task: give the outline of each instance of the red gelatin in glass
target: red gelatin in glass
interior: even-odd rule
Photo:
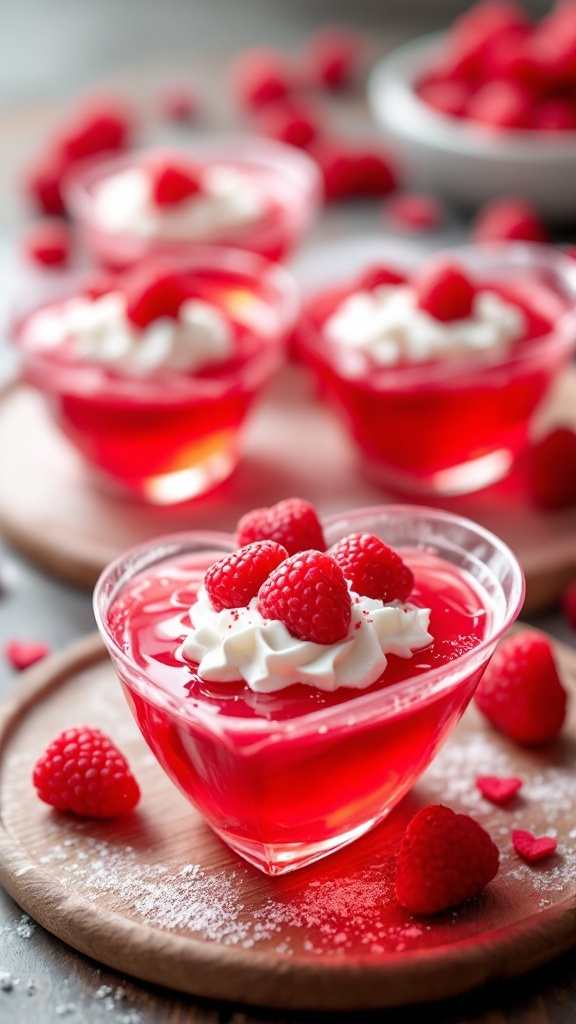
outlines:
[[[572,290],[564,269],[557,275],[549,266],[512,266],[513,258],[503,254],[502,266],[483,264],[481,284],[524,313],[526,333],[503,353],[488,358],[477,355],[419,363],[376,364],[369,356],[349,358],[324,336],[325,322],[350,292],[340,286],[319,295],[308,307],[298,329],[298,351],[315,371],[326,394],[333,400],[365,460],[368,475],[385,485],[406,493],[459,493],[476,490],[504,476],[527,446],[529,422],[557,373],[568,360],[576,342],[576,324],[570,311]]]

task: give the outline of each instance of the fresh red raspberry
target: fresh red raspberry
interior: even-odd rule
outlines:
[[[514,634],[503,641],[496,650],[480,682],[475,695],[476,704],[494,728],[520,744],[528,746],[542,745],[554,739],[562,728],[566,712],[567,694],[560,680],[551,645],[547,638],[536,630],[526,629]]]
[[[194,121],[198,116],[200,109],[200,104],[198,96],[191,86],[185,83],[176,83],[162,88],[158,98],[158,108],[162,116],[168,120],[178,122],[185,122]]]
[[[181,276],[176,271],[167,269],[163,271],[153,268],[138,268],[125,280],[126,304],[126,315],[129,321],[142,330],[159,317],[178,318],[180,308],[187,296]]]
[[[538,95],[543,88],[542,74],[531,52],[534,30],[530,25],[513,27],[500,33],[491,39],[485,46],[481,61],[482,81],[503,80],[516,82],[529,87],[534,95]]]
[[[239,55],[234,62],[231,69],[232,83],[239,105],[249,110],[257,110],[274,101],[286,98],[293,90],[295,82],[294,76],[283,53],[274,49],[250,49]]]
[[[576,504],[576,432],[568,427],[556,427],[544,436],[533,442],[527,453],[526,467],[527,481],[532,499],[538,507],[550,511],[569,507]]]
[[[161,207],[177,205],[190,197],[199,193],[202,189],[201,182],[197,173],[189,168],[171,162],[160,164],[152,169],[151,184],[151,198],[156,205]]]
[[[396,270],[387,266],[377,264],[369,267],[362,273],[358,280],[358,288],[365,290],[370,291],[383,286],[395,286],[405,284],[406,280],[405,276]]]
[[[280,620],[292,635],[302,640],[327,645],[339,642],[346,637],[351,621],[351,602],[345,578],[340,567],[328,554],[314,550],[309,550],[293,555],[281,563],[261,586],[258,597],[258,610],[267,619]]]
[[[493,201],[483,206],[476,216],[472,226],[472,237],[475,242],[487,242],[505,240],[521,240],[547,243],[550,239],[549,233],[537,211],[528,203],[521,199],[506,198]]]
[[[290,556],[306,549],[316,549],[322,551],[327,549],[321,525],[316,512],[312,504],[299,498],[289,498],[269,507],[260,508],[250,511],[240,518],[236,530],[236,542],[240,548],[257,540],[271,540],[283,546]]]
[[[60,131],[59,140],[61,149],[70,163],[101,153],[122,150],[130,143],[133,132],[133,121],[123,102],[115,97],[90,97],[84,100]]]
[[[461,15],[453,24],[448,37],[448,43],[455,71],[459,75],[475,77],[482,73],[486,52],[501,35],[509,35],[512,31],[524,28],[528,22],[528,18],[522,7],[511,0],[483,0]]]
[[[326,202],[338,202],[351,196],[354,190],[354,160],[349,146],[341,140],[329,137],[322,137],[309,147],[308,153],[317,163],[323,179],[324,187],[324,195]]]
[[[312,85],[338,90],[348,87],[359,77],[363,47],[357,34],[342,26],[327,26],[310,37],[304,52],[304,65],[307,71],[307,77]]]
[[[397,176],[391,157],[381,146],[354,146],[351,154],[352,160],[352,197],[379,197],[386,196],[395,189],[397,182]]]
[[[346,579],[355,593],[388,603],[395,600],[406,602],[414,584],[414,575],[398,554],[378,537],[367,533],[355,533],[345,537],[333,546],[329,553],[340,566]]]
[[[324,179],[325,197],[327,201],[339,201],[347,199],[366,197],[382,197],[389,194],[396,186],[397,175],[390,156],[381,146],[363,145],[329,137],[323,137],[309,147],[309,153],[317,162]]]
[[[556,97],[540,101],[534,109],[532,118],[531,127],[538,130],[549,131],[576,131],[576,103],[568,99]]]
[[[572,629],[576,631],[576,578],[567,587],[562,597],[562,611],[568,623]]]
[[[417,86],[417,93],[423,101],[440,113],[450,116],[459,117],[464,116],[467,105],[471,95],[471,88],[465,81],[445,81],[425,80]]]
[[[446,322],[466,318],[471,314],[475,295],[475,287],[459,266],[450,259],[441,257],[428,263],[413,276],[412,285],[416,294],[417,306],[439,321]]]
[[[480,87],[470,99],[466,109],[466,117],[489,127],[497,129],[512,129],[527,128],[531,125],[534,102],[531,92],[520,83],[499,80],[488,82]]]
[[[70,811],[79,815],[97,818],[115,817],[130,812],[136,805],[140,796],[139,787],[125,759],[109,739],[98,730],[90,727],[78,727],[65,730],[51,742],[33,769],[33,782],[41,800],[60,811]]]
[[[441,804],[425,807],[410,821],[401,841],[396,870],[396,895],[399,903],[412,913],[431,915],[457,905],[478,894],[497,874],[499,862],[499,851],[487,832],[471,817],[456,813]]]
[[[269,540],[263,540],[247,545],[217,561],[206,572],[204,582],[212,607],[218,612],[225,608],[236,608],[247,607],[251,599],[256,597],[261,586],[268,577],[288,556],[286,549],[281,545]]]
[[[516,794],[522,786],[522,779],[513,776],[507,777],[485,776],[479,776],[476,780],[476,786],[485,798],[498,805],[505,804],[511,800]]]
[[[255,126],[259,132],[269,137],[299,148],[306,149],[320,136],[320,117],[310,104],[282,100],[267,105],[263,110],[259,112],[255,121]]]
[[[40,212],[49,216],[61,216],[66,212],[61,187],[64,176],[69,167],[69,163],[55,150],[51,150],[39,156],[24,172],[23,179],[25,193],[35,208]]]
[[[43,266],[63,266],[68,263],[71,249],[72,237],[68,226],[64,221],[53,218],[38,221],[27,230],[22,241],[23,252],[29,261]]]
[[[385,207],[385,213],[388,220],[396,227],[413,231],[429,231],[438,228],[444,217],[442,204],[438,197],[431,195],[406,192],[399,192],[391,196],[387,201]]]
[[[530,50],[542,77],[556,88],[573,87],[576,80],[576,8],[572,2],[558,3],[548,16],[542,19],[537,27],[532,40]]]
[[[552,854],[556,851],[558,843],[554,837],[548,836],[537,837],[528,831],[516,829],[512,831],[511,836],[513,846],[517,853],[527,862],[531,864],[536,863]]]
[[[27,668],[46,657],[50,652],[50,647],[47,643],[41,642],[13,640],[7,643],[4,650],[4,654],[6,659],[16,670],[20,671]]]

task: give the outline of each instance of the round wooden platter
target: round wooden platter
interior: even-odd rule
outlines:
[[[520,974],[566,950],[576,942],[576,832],[573,811],[576,708],[560,742],[533,753],[513,746],[483,725],[472,706],[419,784],[383,824],[346,849],[295,873],[272,880],[241,860],[219,841],[164,775],[137,732],[108,659],[97,637],[91,637],[28,671],[0,712],[0,881],[27,913],[72,947],[121,972],[195,995],[275,1007],[326,1010],[364,1009],[433,1000],[469,990],[489,980]],[[419,807],[439,801],[458,811],[473,814],[489,831],[501,850],[500,872],[483,894],[461,907],[432,918],[411,916],[395,902],[393,880],[395,852],[405,824]],[[63,728],[86,722],[107,732],[127,755],[143,793],[138,809],[122,820],[101,822],[55,813],[35,797],[30,779],[32,765],[51,738]],[[509,838],[512,827],[558,836],[558,852],[535,867],[527,865],[515,855]],[[519,774],[525,782],[520,794],[506,810],[486,802],[473,784],[480,768],[483,774]],[[576,652],[557,643],[558,665],[568,688],[576,684]]]
[[[186,504],[170,508],[149,507],[100,489],[92,481],[81,460],[53,424],[39,395],[21,382],[7,386],[0,397],[0,527],[6,538],[45,569],[83,585],[91,587],[106,564],[121,551],[152,536],[179,530],[212,528],[231,531],[240,515],[247,510],[296,494],[314,502],[322,515],[395,499],[363,477],[353,447],[342,426],[316,396],[310,380],[300,368],[289,365],[283,370],[254,414],[245,434],[241,464],[230,479],[208,495]],[[480,522],[507,541],[519,557],[528,579],[526,614],[553,602],[576,572],[576,508],[554,513],[538,511],[531,502],[521,472],[475,495],[442,500],[443,506]],[[576,371],[572,369],[563,375],[542,416],[548,421],[576,423]]]

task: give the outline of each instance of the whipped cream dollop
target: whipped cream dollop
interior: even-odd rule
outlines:
[[[100,364],[121,374],[143,377],[162,371],[193,372],[208,364],[221,362],[230,358],[234,350],[233,329],[224,315],[216,306],[194,298],[185,301],[180,308],[178,319],[160,317],[141,330],[130,322],[126,315],[126,299],[120,291],[113,291],[93,300],[80,296],[37,312],[28,321],[27,332],[37,350],[61,348],[68,358],[81,362]]]
[[[200,173],[201,191],[172,206],[159,206],[153,201],[151,174],[143,167],[134,167],[105,178],[94,190],[94,216],[102,228],[113,233],[125,233],[145,238],[208,241],[225,231],[249,225],[261,219],[266,210],[264,197],[246,172],[225,166],[215,165],[204,169]]]
[[[257,598],[253,598],[247,607],[216,612],[213,608],[203,585],[190,612],[193,628],[182,645],[181,654],[186,661],[198,663],[198,674],[202,679],[222,683],[243,680],[253,692],[274,693],[297,682],[330,692],[342,687],[366,689],[381,676],[387,665],[387,653],[409,659],[414,652],[428,645],[433,639],[428,630],[430,610],[396,602],[387,603],[351,593],[352,617],[347,636],[338,643],[327,645],[301,640],[291,635],[282,622],[263,618],[257,608]]]
[[[392,366],[400,362],[416,363],[504,349],[522,337],[525,331],[525,316],[520,308],[507,302],[490,289],[479,290],[474,297],[472,313],[469,317],[447,322],[439,321],[417,306],[415,292],[408,286],[395,286],[383,285],[371,291],[359,291],[345,299],[325,323],[325,335],[330,342],[343,349],[370,357],[373,362],[382,366]]]

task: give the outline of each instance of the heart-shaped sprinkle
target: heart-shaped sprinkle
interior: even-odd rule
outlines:
[[[513,845],[515,850],[525,861],[531,864],[536,863],[555,852],[557,848],[557,841],[554,837],[548,836],[537,837],[525,830],[513,830],[511,836]]]
[[[485,798],[496,804],[503,804],[509,801],[518,791],[522,785],[522,780],[514,776],[507,777],[487,776],[481,776],[476,779],[476,786]]]

